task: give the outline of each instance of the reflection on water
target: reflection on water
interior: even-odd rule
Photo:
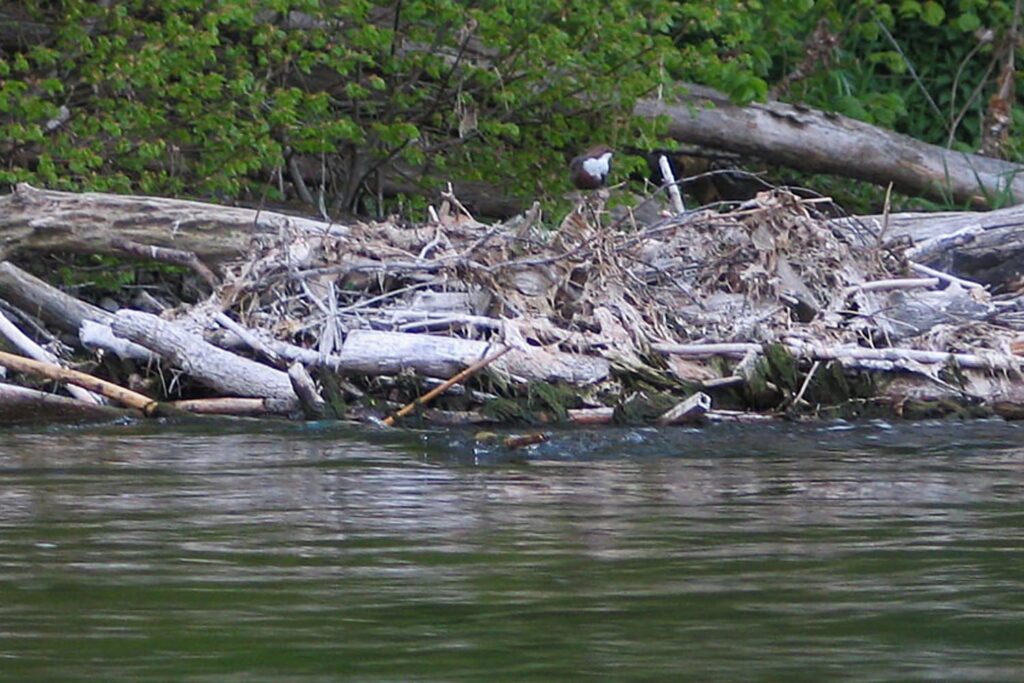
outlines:
[[[0,671],[4,680],[468,680],[564,678],[734,680],[1020,680],[1024,663],[1024,428],[1005,423],[720,427],[703,429],[566,431],[527,454],[474,445],[470,433],[359,433],[324,427],[245,428],[227,421],[218,430],[143,426],[7,434],[0,445]]]

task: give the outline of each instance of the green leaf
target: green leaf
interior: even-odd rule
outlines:
[[[929,25],[935,27],[941,24],[946,16],[944,8],[938,3],[933,0],[929,0],[923,4],[921,16],[923,21]]]

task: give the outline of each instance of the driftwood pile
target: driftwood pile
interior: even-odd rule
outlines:
[[[48,192],[22,186],[0,200],[0,255],[11,260],[0,261],[0,334],[10,352],[0,353],[9,378],[0,387],[0,417],[10,420],[45,409],[47,415],[110,415],[108,400],[149,415],[182,411],[225,414],[384,417],[453,376],[435,402],[448,410],[407,409],[429,419],[452,421],[559,419],[591,424],[619,419],[674,423],[697,419],[751,419],[766,415],[1018,414],[1022,383],[1024,310],[1012,280],[981,284],[940,269],[987,230],[978,221],[917,240],[896,218],[843,218],[827,199],[806,199],[777,188],[738,206],[701,207],[640,225],[630,212],[605,212],[605,196],[584,197],[558,225],[545,225],[538,208],[502,224],[480,224],[449,191],[424,225],[408,226],[395,221],[338,225],[265,212],[151,198]],[[72,297],[13,263],[45,249],[114,254],[183,264],[213,291],[198,303],[167,306],[150,297],[111,312]],[[88,351],[87,375],[61,366]],[[55,386],[67,386],[69,398],[54,394]]]

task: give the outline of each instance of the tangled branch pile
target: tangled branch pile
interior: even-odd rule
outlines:
[[[900,408],[908,399],[971,404],[1016,403],[1020,372],[1019,301],[996,301],[984,287],[917,263],[910,258],[930,246],[886,239],[885,227],[836,216],[832,203],[772,189],[739,206],[702,208],[639,225],[630,211],[604,211],[605,195],[584,197],[555,230],[544,228],[538,208],[507,222],[488,226],[475,220],[450,191],[425,225],[409,226],[393,221],[337,226],[302,220],[273,220],[274,230],[253,231],[248,256],[221,264],[221,281],[207,301],[164,311],[160,318],[129,310],[90,317],[120,339],[80,332],[85,345],[176,367],[221,395],[259,397],[261,411],[289,412],[327,395],[350,404],[357,399],[406,400],[432,382],[450,377],[501,347],[513,350],[492,363],[490,379],[462,392],[462,409],[488,401],[544,397],[543,406],[561,417],[622,414],[623,406],[639,401],[654,404],[626,416],[655,417],[687,397],[704,413],[711,403],[739,408],[801,413],[875,402]],[[320,385],[296,383],[294,363],[319,371]],[[6,276],[0,272],[0,296],[6,296]],[[524,416],[504,406],[501,416]],[[223,349],[243,350],[254,362]]]

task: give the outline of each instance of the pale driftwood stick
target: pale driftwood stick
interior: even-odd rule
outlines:
[[[184,266],[190,269],[198,275],[214,290],[219,284],[219,279],[197,256],[194,252],[149,245],[136,242],[119,237],[114,237],[111,243],[113,247],[138,258]]]
[[[731,410],[710,410],[705,415],[705,419],[711,422],[736,423],[761,423],[775,421],[777,417],[770,415]]]
[[[602,407],[598,408],[574,409],[568,410],[569,419],[572,423],[582,425],[595,425],[608,424],[612,422],[614,417],[614,408],[610,407]]]
[[[181,411],[198,414],[215,415],[248,416],[287,415],[294,412],[294,404],[276,399],[227,397],[216,398],[181,400],[167,403],[173,408]]]
[[[821,361],[815,360],[810,370],[807,374],[801,386],[793,400],[793,404],[797,404],[803,401],[803,397],[810,383],[821,364]]]
[[[702,358],[720,356],[741,358],[751,352],[756,354],[761,352],[763,345],[754,343],[719,343],[697,344],[679,344],[661,343],[652,346],[657,352],[687,357]]]
[[[909,265],[912,270],[919,274],[940,279],[944,281],[957,284],[967,289],[984,289],[983,285],[978,283],[945,273],[925,265],[910,261]]]
[[[658,418],[657,423],[662,426],[689,423],[699,421],[712,407],[712,398],[703,392],[697,392],[673,407]]]
[[[900,278],[881,280],[877,280],[851,286],[844,289],[844,296],[847,297],[855,293],[859,292],[895,290],[903,290],[923,288],[932,288],[938,286],[942,281],[936,277],[929,277],[927,278]]]
[[[10,424],[22,422],[41,422],[95,420],[112,420],[139,416],[137,411],[105,405],[100,405],[6,383],[0,383],[0,424]]]
[[[54,365],[62,365],[57,356],[45,350],[28,337],[0,311],[0,333],[16,348],[27,356],[35,360]],[[76,399],[87,403],[102,404],[103,400],[95,394],[75,385],[71,384],[66,387],[68,393]]]
[[[407,369],[423,375],[446,379],[485,355],[490,346],[487,342],[429,335],[369,330],[353,330],[347,336],[341,350],[340,370],[373,376],[395,374]],[[527,350],[515,350],[495,363],[494,368],[513,377],[527,381],[563,381],[575,384],[591,384],[607,378],[610,371],[610,364],[606,359],[531,347]]]
[[[158,405],[156,401],[146,396],[84,373],[59,366],[0,351],[0,364],[12,370],[78,386],[111,399],[149,415],[154,413]]]
[[[65,293],[7,261],[0,262],[0,296],[27,313],[37,316],[49,324],[77,334],[84,320],[90,320],[108,325],[113,317],[111,313],[87,303]],[[4,212],[0,208],[0,222]]]
[[[675,177],[668,160],[665,155],[661,155],[658,160],[663,180],[667,185],[668,192],[676,214],[681,214],[685,212],[685,206]]]
[[[85,349],[98,349],[111,352],[123,359],[128,359],[148,363],[159,361],[158,356],[145,347],[118,337],[114,334],[109,325],[107,325],[89,320],[83,320],[79,332],[79,339]]]
[[[327,404],[319,394],[312,378],[301,363],[295,362],[290,365],[287,373],[295,393],[298,397],[303,412],[306,418],[312,420],[323,419],[327,413]]]
[[[236,396],[283,399],[297,405],[298,400],[286,373],[236,355],[208,343],[199,336],[185,330],[179,326],[151,314],[122,308],[115,316],[112,326],[114,334],[145,346],[164,358],[170,365],[177,367],[204,384],[224,394]]]
[[[214,315],[214,320],[223,327],[233,332],[247,344],[251,348],[261,354],[273,363],[278,364],[281,362],[280,356],[249,330],[229,317],[225,313],[221,312]]]
[[[409,414],[419,406],[423,406],[452,386],[466,380],[510,351],[514,347],[506,346],[501,350],[480,360],[461,371],[429,392],[403,407],[393,415],[383,419],[383,425],[392,426],[397,419]]]

